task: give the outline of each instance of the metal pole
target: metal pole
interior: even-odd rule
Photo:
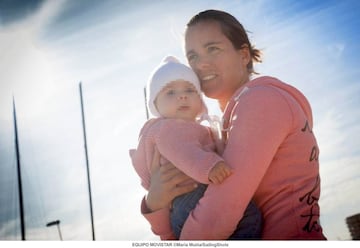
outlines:
[[[20,216],[21,236],[21,240],[25,240],[25,222],[24,217],[23,198],[22,183],[21,170],[20,157],[19,146],[18,137],[17,122],[16,115],[15,100],[13,96],[13,115],[14,121],[15,141],[15,146],[17,162],[17,174],[18,182],[19,202]]]
[[[63,240],[60,228],[60,225],[59,224],[61,223],[57,224],[58,234],[59,232],[59,237],[61,241]]]
[[[144,93],[145,107],[147,121],[149,118],[149,114],[147,106],[147,100],[146,89],[146,85],[144,88]]]
[[[79,85],[80,95],[81,104],[82,118],[83,130],[84,142],[85,154],[86,162],[87,174],[88,186],[89,196],[90,208],[90,212],[92,231],[92,240],[95,240],[95,236],[94,225],[93,217],[92,198],[91,193],[90,174],[89,163],[88,156],[87,145],[86,132],[85,119],[83,103],[82,87],[82,83],[80,81]]]

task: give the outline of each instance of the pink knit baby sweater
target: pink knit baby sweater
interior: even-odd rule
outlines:
[[[130,154],[134,168],[140,177],[142,186],[147,190],[150,184],[151,166],[155,145],[162,156],[161,164],[169,161],[186,174],[199,182],[206,184],[210,183],[208,177],[209,172],[215,164],[223,160],[215,151],[215,144],[211,136],[210,129],[195,122],[174,119],[159,118],[149,120],[143,127],[139,136],[139,143],[137,149],[130,150]]]

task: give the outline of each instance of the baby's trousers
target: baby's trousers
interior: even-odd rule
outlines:
[[[198,202],[203,195],[208,185],[201,184],[193,191],[189,193],[176,197],[173,201],[172,209],[170,215],[170,220],[173,231],[177,239],[179,238],[183,226],[189,214],[196,206]],[[262,220],[262,216],[260,211],[252,200],[247,207],[244,213],[243,217],[239,222],[236,229],[232,235],[227,239],[232,240],[257,240],[261,239]]]

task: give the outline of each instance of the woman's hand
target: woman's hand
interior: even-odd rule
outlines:
[[[183,184],[183,183],[188,182],[190,178],[170,163],[160,166],[160,155],[159,151],[155,148],[154,156],[151,167],[151,178],[150,187],[148,193],[146,197],[146,204],[149,211],[152,212],[170,206],[173,199],[178,196],[193,191],[197,186],[196,182]]]

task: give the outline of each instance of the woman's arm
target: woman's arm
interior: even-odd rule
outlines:
[[[189,177],[174,166],[172,164],[168,163],[154,170],[151,175],[151,181],[149,190],[147,195],[145,199],[146,205],[150,212],[165,208],[170,206],[173,199],[178,196],[189,192],[193,190],[197,187],[197,184],[195,183],[183,185],[183,183],[189,181]]]
[[[142,202],[141,209],[143,216],[147,219],[151,226],[152,231],[163,240],[168,239],[175,239],[170,224],[169,211],[172,200],[176,197],[185,193],[192,191],[197,185],[194,181],[194,183],[184,185],[184,182],[189,181],[189,177],[175,167],[170,163],[160,166],[160,154],[156,148],[155,151],[151,167],[151,176],[150,187],[147,195]]]

